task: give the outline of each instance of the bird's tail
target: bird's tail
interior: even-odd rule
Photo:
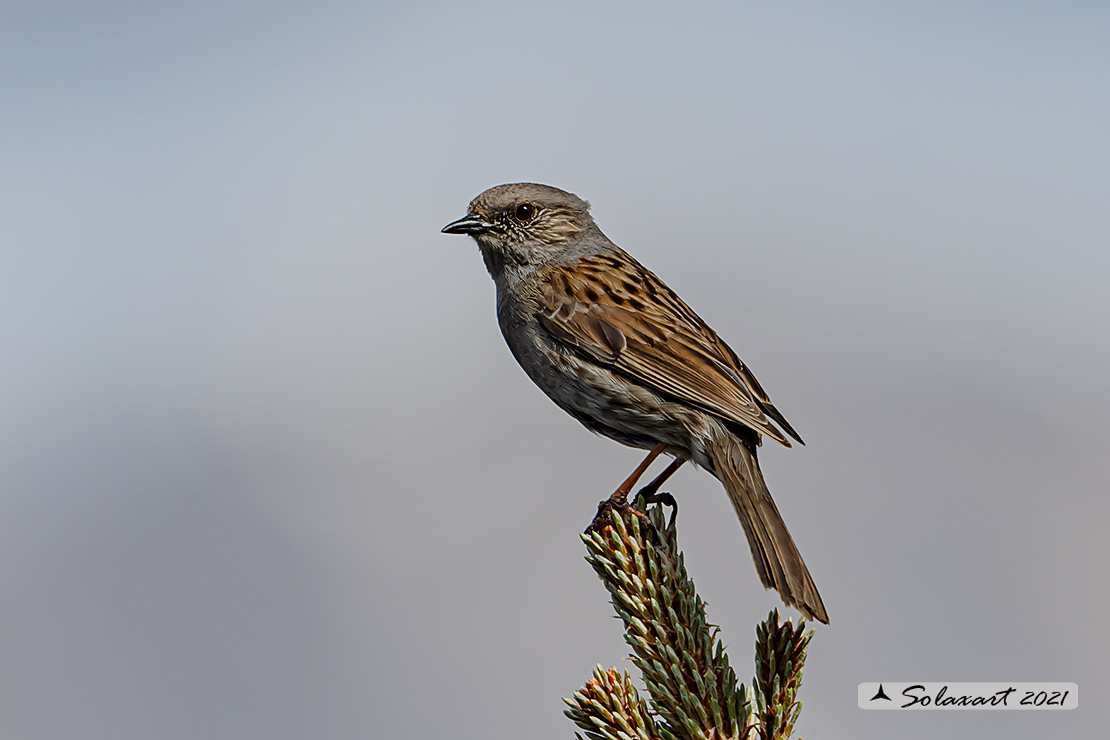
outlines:
[[[766,486],[753,449],[731,433],[723,432],[706,443],[706,450],[714,467],[714,473],[724,486],[744,529],[760,579],[765,587],[777,590],[786,605],[795,607],[809,617],[828,624],[828,615],[814,582]]]

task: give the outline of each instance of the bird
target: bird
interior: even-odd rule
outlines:
[[[813,579],[767,487],[756,456],[763,436],[787,447],[803,441],[738,355],[664,282],[606,236],[594,222],[588,201],[555,187],[533,183],[511,183],[490,188],[471,200],[465,216],[442,227],[442,233],[471,235],[496,286],[496,309],[499,326],[509,349],[530,379],[557,405],[591,431],[649,454],[613,495],[626,497],[653,461],[662,453],[674,457],[670,465],[640,493],[651,494],[687,460],[709,472],[722,483],[743,527],[761,584],[777,591],[784,603],[825,624],[829,616]]]

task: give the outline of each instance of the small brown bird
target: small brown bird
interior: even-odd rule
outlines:
[[[664,452],[676,458],[644,491],[652,494],[687,459],[706,469],[722,482],[743,526],[762,584],[778,591],[785,603],[826,624],[828,614],[810,574],[764,482],[755,454],[763,435],[789,447],[789,437],[802,441],[749,370],[717,334],[655,275],[608,239],[589,214],[589,204],[576,196],[550,186],[522,183],[493,187],[472,200],[466,216],[443,227],[443,233],[468,234],[476,239],[488,271],[496,283],[498,321],[509,348],[526,373],[554,402],[589,429],[631,447],[652,451],[616,493],[625,497],[656,456]]]

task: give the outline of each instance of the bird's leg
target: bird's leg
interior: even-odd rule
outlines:
[[[630,512],[634,515],[643,516],[641,512],[628,504],[627,498],[632,489],[651,464],[666,448],[666,443],[657,443],[641,463],[610,497],[599,504],[597,513],[594,519],[586,530],[587,533],[591,531],[598,530],[609,523],[610,512],[614,509]]]
[[[658,443],[652,449],[641,463],[632,473],[617,489],[611,497],[613,503],[626,502],[629,493],[651,464],[666,448],[666,444],[662,443]]]
[[[659,489],[665,481],[671,477],[685,462],[685,458],[675,458],[668,467],[653,480],[638,491],[635,499],[637,503],[642,499],[646,505],[661,503],[672,508],[670,523],[673,524],[677,515],[677,502],[671,494],[666,492],[658,493]]]
[[[637,492],[637,500],[641,497],[648,498],[654,497],[661,486],[667,480],[687,461],[683,458],[675,458],[667,468],[663,471],[653,480]],[[657,501],[653,500],[649,500],[648,503],[660,503]]]

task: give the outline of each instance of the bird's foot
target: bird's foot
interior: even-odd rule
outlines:
[[[678,508],[677,500],[669,492],[659,492],[655,490],[649,490],[652,486],[647,486],[638,493],[635,499],[635,510],[640,511],[653,504],[661,504],[671,507],[672,511],[668,523],[668,528],[673,527],[677,516]]]
[[[618,489],[607,499],[601,501],[598,506],[597,512],[591,523],[583,533],[600,532],[606,527],[611,525],[612,512],[615,511],[622,515],[631,515],[646,520],[646,514],[633,503],[628,502],[627,492]]]

